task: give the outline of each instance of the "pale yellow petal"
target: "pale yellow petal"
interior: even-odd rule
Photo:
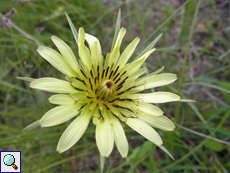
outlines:
[[[114,134],[115,143],[118,149],[118,150],[123,158],[127,157],[128,153],[128,142],[123,128],[119,120],[112,115],[110,117],[110,122],[111,120]]]
[[[76,58],[73,52],[69,46],[62,40],[59,38],[55,36],[52,36],[51,38],[52,40],[59,50],[64,58],[64,60],[68,66],[72,68],[73,71],[75,71],[78,66],[78,64],[76,60]]]
[[[141,66],[152,52],[156,50],[154,49],[153,49],[149,51],[145,53],[145,54],[135,61],[134,61],[131,63],[125,66],[126,67],[125,70],[127,71],[131,70],[130,71],[134,72],[140,68]]]
[[[96,127],[96,140],[97,146],[99,150],[101,155],[104,157],[108,157],[112,151],[114,143],[114,134],[113,129],[111,125],[109,120],[106,118],[104,118],[104,121],[97,124]]]
[[[152,142],[158,146],[161,146],[163,143],[160,137],[156,131],[154,129],[144,122],[136,118],[128,118],[127,122],[125,123],[129,126],[134,130],[143,136],[147,139]]]
[[[126,32],[126,29],[125,28],[121,28],[118,35],[114,48],[111,52],[109,56],[110,57],[106,59],[106,62],[107,66],[111,66],[113,63],[117,63],[116,62],[120,56],[120,49],[121,43]]]
[[[102,56],[102,52],[101,47],[99,40],[95,37],[89,34],[85,33],[85,38],[89,45],[91,52],[92,53],[93,46],[95,43],[96,42],[97,47],[96,45],[97,50],[97,52],[96,50],[98,58]]]
[[[74,104],[70,105],[58,106],[52,109],[45,113],[39,122],[41,125],[41,127],[46,127],[53,126],[64,123],[65,122],[69,120],[75,116],[79,113],[79,110],[82,105],[83,104]]]
[[[30,87],[33,88],[45,91],[56,93],[75,93],[78,91],[72,87],[71,87],[70,83],[62,80],[48,77],[44,77],[44,78],[37,79],[33,81],[30,83]]]
[[[161,109],[154,105],[147,103],[143,102],[139,102],[138,107],[139,111],[140,109],[141,111],[146,113],[147,114],[156,115],[154,116],[161,115],[163,114],[163,111]]]
[[[153,127],[167,131],[173,131],[175,127],[175,126],[171,120],[166,117],[162,115],[156,116],[149,115],[144,113],[140,113],[139,115],[138,113],[138,118],[144,121],[148,124],[152,126]]]
[[[75,143],[77,143],[84,133],[87,128],[90,121],[90,118],[86,115],[81,115],[75,119],[66,129],[59,140],[57,147],[57,151],[60,153],[61,153],[67,150],[72,147]]]
[[[84,64],[88,66],[89,67],[91,67],[92,61],[91,62],[91,57],[89,49],[85,46],[85,33],[83,28],[80,28],[79,30],[78,39],[79,55],[79,56]]]
[[[140,40],[139,38],[135,38],[126,48],[121,55],[117,64],[117,66],[120,66],[121,67],[125,65],[133,53],[136,48],[136,47]]]
[[[74,104],[76,101],[68,95],[64,94],[56,94],[54,95],[49,98],[49,102],[53,104],[66,105]]]
[[[57,69],[64,74],[68,76],[73,76],[77,73],[73,71],[66,63],[63,59],[62,55],[59,54],[59,53],[52,49],[44,46],[39,46],[37,50],[40,55],[45,59],[52,65]]]
[[[167,85],[174,82],[177,78],[178,77],[174,74],[170,73],[161,73],[163,74],[153,75],[149,77],[144,78],[135,83],[135,85],[138,85],[143,84],[145,89],[153,88],[155,87]]]
[[[142,94],[138,94],[140,99],[144,102],[149,103],[163,103],[175,101],[180,101],[180,96],[177,95],[173,93],[167,92],[153,92],[155,93]]]

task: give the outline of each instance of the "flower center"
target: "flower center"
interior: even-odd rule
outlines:
[[[102,81],[99,85],[97,89],[96,95],[97,95],[99,99],[107,101],[108,100],[113,96],[115,90],[114,87],[114,82],[110,80],[106,80]]]
[[[114,85],[114,83],[113,82],[109,80],[110,81],[108,81],[104,84],[106,85],[108,89],[112,89]]]

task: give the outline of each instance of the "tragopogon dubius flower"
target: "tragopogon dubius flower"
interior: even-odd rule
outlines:
[[[57,145],[57,151],[64,152],[77,143],[84,133],[91,119],[96,126],[96,142],[99,150],[102,157],[108,157],[112,151],[115,142],[116,146],[122,157],[127,157],[128,151],[128,143],[122,125],[124,123],[153,143],[160,147],[170,155],[167,150],[163,147],[161,138],[153,128],[157,128],[168,131],[172,131],[175,126],[168,118],[163,115],[163,111],[151,103],[162,103],[174,101],[180,101],[180,97],[174,93],[166,92],[139,93],[144,90],[169,84],[175,81],[177,78],[175,74],[167,73],[158,74],[163,70],[163,68],[144,77],[140,77],[148,70],[141,67],[148,57],[155,49],[151,49],[144,52],[133,61],[131,63],[127,63],[134,51],[140,39],[136,37],[120,54],[120,48],[126,29],[122,28],[115,34],[114,43],[110,51],[104,59],[98,38],[86,33],[82,27],[77,32],[68,16],[67,17],[75,39],[77,43],[80,60],[77,60],[71,49],[66,43],[56,36],[50,37],[60,52],[44,46],[38,46],[37,52],[52,65],[66,76],[66,80],[62,80],[54,78],[46,77],[33,80],[29,87],[54,93],[58,93],[49,98],[50,103],[57,104],[58,106],[48,111],[38,122],[41,127],[48,127],[58,125],[71,119],[75,118],[63,133]],[[89,47],[85,46],[85,41],[88,43]]]

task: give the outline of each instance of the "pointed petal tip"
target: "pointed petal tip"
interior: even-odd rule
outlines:
[[[158,147],[163,150],[167,155],[168,153],[168,156],[174,160],[176,160],[174,158],[168,150],[162,145]]]
[[[124,30],[126,33],[126,28],[122,27],[121,30]]]
[[[69,149],[67,149],[64,150],[60,148],[60,145],[57,145],[56,151],[60,153],[60,154],[66,151],[67,150]]]
[[[64,148],[61,148],[59,142],[56,149],[56,151],[60,153],[60,154],[68,150],[70,147],[66,149],[67,148],[62,149]]]
[[[84,32],[84,28],[82,27],[80,27],[79,29],[79,33],[80,31],[83,32]]]
[[[36,49],[37,51],[38,53],[41,48],[41,46],[37,46],[39,47]]]
[[[51,38],[52,40],[58,37],[54,35],[52,35]]]
[[[196,100],[186,99],[182,99],[181,97],[180,102],[184,102],[191,103],[198,102]]]
[[[105,157],[103,157],[100,153],[100,165],[101,173],[103,173],[105,161]]]
[[[122,155],[121,154],[122,158],[127,158],[128,153],[126,155]]]
[[[36,128],[40,126],[39,120],[36,121],[30,124],[23,129],[23,131],[27,130],[31,130]]]

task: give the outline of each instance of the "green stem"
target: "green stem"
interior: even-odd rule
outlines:
[[[186,51],[183,60],[184,58],[183,63],[181,71],[181,76],[180,74],[179,82],[178,93],[181,94],[181,91],[184,78],[186,67],[187,62],[188,58],[188,54],[190,49],[190,45],[194,31],[195,26],[196,22],[196,20],[198,13],[202,0],[199,0],[197,5],[196,8],[193,18],[191,28],[188,39],[188,42],[186,47]],[[176,122],[179,122],[180,102],[178,102],[176,106],[176,110],[175,114],[176,118]]]

